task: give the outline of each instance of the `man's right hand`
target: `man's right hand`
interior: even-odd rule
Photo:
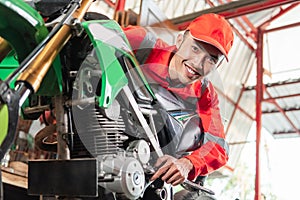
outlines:
[[[173,157],[168,155],[164,155],[158,159],[155,165],[155,166],[159,168],[151,178],[150,181],[153,181],[158,178],[161,177],[161,179],[167,183],[172,185],[175,186],[184,182],[184,181],[188,176],[189,172],[193,169],[193,165],[189,159],[185,158],[183,158],[177,159]]]

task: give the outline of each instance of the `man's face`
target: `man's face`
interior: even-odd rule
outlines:
[[[184,84],[189,84],[198,79],[201,79],[208,74],[217,67],[218,63],[222,56],[221,52],[213,46],[209,44],[199,41],[193,39],[189,32],[184,35],[179,35],[177,39],[176,45],[178,50],[172,58],[170,64],[169,73],[172,80],[179,83]]]

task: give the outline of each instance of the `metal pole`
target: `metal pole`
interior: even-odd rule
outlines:
[[[261,195],[260,180],[260,148],[261,132],[262,122],[261,117],[262,113],[261,106],[263,98],[263,32],[259,27],[257,34],[257,40],[258,42],[256,54],[257,60],[257,75],[256,96],[256,167],[255,188],[255,200],[260,200]]]
[[[115,12],[120,11],[124,11],[125,9],[126,0],[119,0],[116,2],[115,11]]]

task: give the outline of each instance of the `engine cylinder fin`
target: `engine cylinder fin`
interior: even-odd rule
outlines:
[[[90,124],[93,125],[89,127],[94,134],[95,152],[96,155],[113,154],[117,153],[123,146],[123,142],[124,142],[121,138],[122,133],[125,131],[125,125],[123,120],[121,116],[116,120],[111,120],[106,117],[101,113],[99,109],[95,108],[94,110],[93,108],[95,118],[97,122],[97,123]]]
[[[113,120],[109,119],[101,113],[100,109],[90,106],[83,111],[88,114],[82,116],[86,119],[82,119],[82,123],[85,123],[81,126],[81,130],[79,132],[81,138],[84,144],[91,154],[95,156],[111,154],[115,154],[118,152],[122,151],[123,144],[127,137],[124,137],[125,124],[121,115],[117,120]]]

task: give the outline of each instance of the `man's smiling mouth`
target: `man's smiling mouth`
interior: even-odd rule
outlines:
[[[185,64],[185,66],[187,70],[187,72],[194,76],[201,76],[201,74],[191,67],[189,65]]]

